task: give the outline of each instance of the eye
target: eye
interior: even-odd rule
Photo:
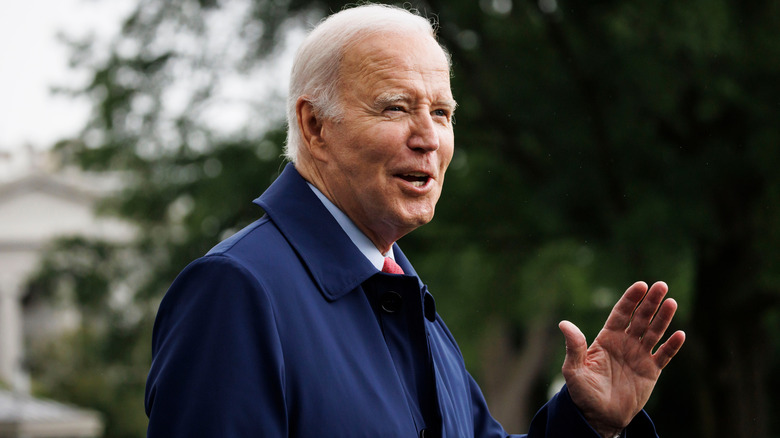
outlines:
[[[403,106],[397,105],[391,105],[393,106],[388,106],[385,110],[385,111],[396,112],[405,112],[405,108]]]
[[[433,117],[438,118],[443,118],[449,121],[451,120],[452,114],[450,110],[444,109],[436,109],[431,112],[431,113]]]

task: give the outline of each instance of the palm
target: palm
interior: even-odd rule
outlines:
[[[660,340],[672,319],[677,306],[673,299],[663,300],[668,288],[664,283],[657,283],[648,291],[646,283],[638,282],[631,286],[615,306],[604,327],[588,349],[584,335],[575,326],[566,320],[559,325],[566,338],[567,353],[563,368],[563,373],[573,400],[594,428],[606,435],[619,431],[624,428],[646,403],[662,370],[679,350],[685,338],[684,333],[678,331],[653,354],[653,348]]]

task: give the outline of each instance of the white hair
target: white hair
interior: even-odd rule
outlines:
[[[339,82],[340,66],[347,48],[359,38],[371,33],[388,32],[422,32],[436,39],[436,32],[433,24],[427,19],[412,11],[389,5],[367,4],[343,10],[328,17],[319,23],[308,35],[296,53],[292,67],[287,105],[287,142],[285,148],[285,157],[295,164],[302,141],[298,125],[296,108],[298,99],[305,96],[312,106],[316,116],[325,119],[338,120],[343,116],[339,98]],[[450,55],[442,48],[448,60]]]

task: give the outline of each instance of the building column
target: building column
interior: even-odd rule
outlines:
[[[23,342],[20,285],[6,281],[0,283],[0,380],[15,391],[27,392],[29,385],[28,379],[22,367],[23,355]]]

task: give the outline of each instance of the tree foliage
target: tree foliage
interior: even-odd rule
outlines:
[[[453,55],[453,89],[457,100],[456,151],[435,220],[400,242],[437,298],[437,306],[459,341],[470,368],[482,383],[493,412],[508,428],[520,430],[543,401],[562,361],[563,341],[555,326],[562,317],[577,322],[592,339],[621,291],[636,279],[667,281],[681,308],[675,327],[688,331],[687,345],[663,376],[650,405],[664,436],[769,436],[780,432],[777,418],[780,357],[780,268],[780,175],[780,133],[775,129],[780,98],[780,41],[775,37],[780,5],[771,1],[701,0],[671,3],[600,0],[595,2],[494,0],[430,1],[412,4],[439,22],[441,40]],[[90,72],[92,80],[81,92],[91,96],[95,113],[80,138],[59,143],[58,150],[91,171],[123,171],[128,182],[123,192],[105,202],[103,210],[139,224],[141,231],[128,256],[102,255],[93,262],[117,264],[76,294],[84,311],[106,302],[119,285],[131,292],[133,319],[116,308],[98,325],[87,317],[81,331],[61,341],[74,355],[50,349],[31,358],[40,388],[106,411],[110,437],[143,437],[144,423],[118,413],[141,410],[142,376],[148,368],[149,331],[156,304],[178,271],[220,239],[262,214],[249,203],[274,179],[281,167],[283,101],[267,91],[283,81],[273,67],[301,29],[344,3],[295,0],[140,0],[107,56],[89,51],[90,44],[79,44],[73,60]],[[44,265],[37,283],[50,289],[69,277],[85,282],[96,272],[80,269],[75,256],[72,264]],[[40,364],[53,355],[67,368],[105,377],[94,381],[75,371],[76,379]],[[86,246],[70,244],[51,254],[62,259]]]

